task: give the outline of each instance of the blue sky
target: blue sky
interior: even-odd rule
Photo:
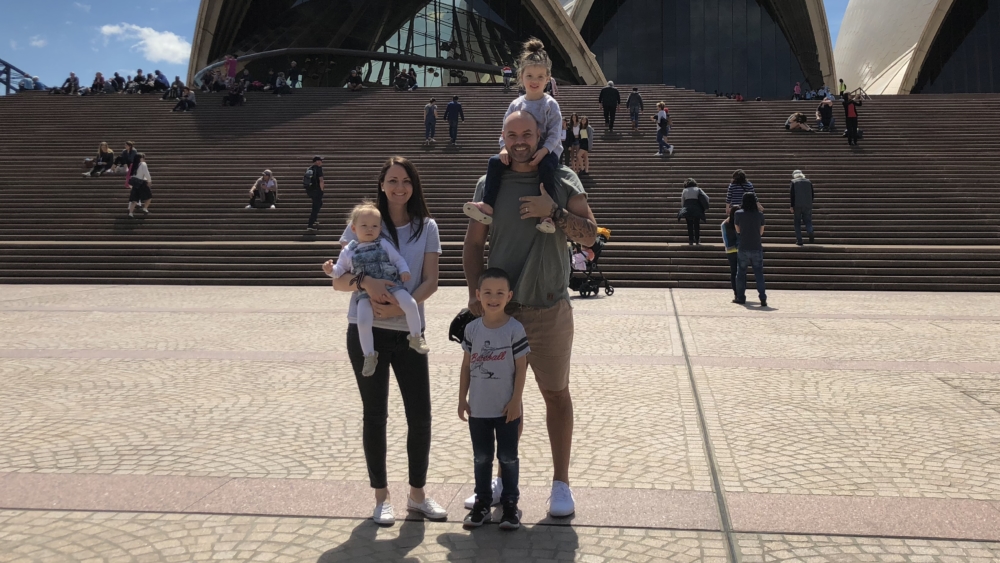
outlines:
[[[159,69],[172,79],[176,74],[185,79],[192,37],[200,0],[0,0],[0,11],[4,20],[3,31],[0,35],[0,58],[31,74],[38,76],[48,86],[61,84],[70,71],[76,72],[83,84],[89,85],[98,70],[110,77],[115,72],[134,74],[137,67],[146,72]]]
[[[147,72],[158,69],[167,74],[169,78],[178,75],[186,79],[189,52],[200,0],[0,0],[0,14],[4,14],[3,32],[0,36],[0,58],[31,74],[39,76],[42,82],[49,86],[61,84],[70,71],[76,72],[83,84],[89,84],[98,70],[109,76],[116,72],[132,75],[138,67]],[[849,0],[825,0],[832,38],[835,42]]]

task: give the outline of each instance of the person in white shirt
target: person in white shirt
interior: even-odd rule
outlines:
[[[258,200],[263,200],[264,206],[274,210],[277,199],[277,182],[270,170],[264,170],[262,175],[255,183],[250,192],[250,202],[244,209],[250,209],[255,208]]]
[[[151,187],[151,177],[145,159],[145,153],[138,153],[137,158],[139,163],[135,173],[129,178],[130,192],[128,210],[128,217],[134,218],[133,213],[137,203],[141,205],[141,209],[144,214],[149,214],[148,208],[152,198]]]

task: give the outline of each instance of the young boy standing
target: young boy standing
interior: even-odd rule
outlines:
[[[503,513],[499,526],[502,530],[514,530],[520,527],[517,504],[519,498],[518,483],[518,430],[522,413],[522,394],[525,383],[529,348],[525,331],[522,325],[504,311],[513,296],[509,276],[500,268],[489,268],[480,277],[477,296],[483,306],[483,316],[466,325],[462,346],[465,351],[461,372],[458,414],[463,421],[468,420],[473,446],[476,502],[464,521],[465,527],[477,527],[492,520],[492,466],[495,442],[497,458],[501,469],[502,491],[500,497]]]

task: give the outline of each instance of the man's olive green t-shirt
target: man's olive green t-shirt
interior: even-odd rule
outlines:
[[[488,267],[502,268],[514,282],[514,301],[523,305],[542,308],[551,307],[561,300],[569,298],[568,285],[570,266],[566,235],[560,228],[550,235],[536,230],[537,218],[520,219],[520,198],[526,196],[538,196],[542,187],[537,173],[522,173],[504,170],[489,232]],[[568,168],[561,166],[557,169],[557,203],[565,208],[571,196],[586,193],[577,175]],[[485,175],[478,182],[473,200],[481,202],[485,180]]]

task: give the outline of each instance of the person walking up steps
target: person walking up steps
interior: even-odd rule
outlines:
[[[626,101],[626,106],[629,112],[630,118],[632,125],[632,131],[638,131],[639,118],[641,113],[644,109],[643,100],[638,91],[638,87],[633,87],[632,91]]]
[[[790,211],[794,217],[794,226],[797,246],[803,246],[801,226],[804,222],[810,244],[815,242],[813,230],[812,215],[814,196],[813,182],[809,181],[801,170],[794,170],[793,179],[790,186]]]
[[[663,101],[657,103],[658,114],[651,118],[657,125],[657,133],[658,153],[654,156],[662,157],[666,151],[671,156],[675,148],[669,144],[669,135],[671,128],[671,120],[668,109]]]
[[[435,142],[436,125],[437,119],[437,107],[435,98],[430,98],[429,103],[424,106],[424,114],[425,136],[424,145],[428,146]]]
[[[599,97],[599,102],[602,107],[606,129],[610,132],[613,132],[617,110],[621,103],[621,98],[620,93],[614,86],[614,82],[610,81],[606,85],[601,91]]]
[[[460,118],[463,124],[465,120],[464,113],[461,103],[459,103],[459,96],[455,95],[450,103],[447,105],[444,116],[449,125],[450,144],[457,145],[458,124]]]
[[[503,513],[499,526],[501,530],[514,530],[520,527],[517,504],[519,499],[518,478],[519,474],[518,443],[522,412],[522,398],[530,349],[524,327],[504,310],[513,297],[510,278],[501,268],[490,268],[481,274],[476,294],[483,309],[483,316],[466,325],[462,346],[464,353],[460,376],[458,416],[468,422],[473,445],[476,501],[464,522],[465,527],[477,527],[492,520],[492,464],[495,452],[501,471],[502,490],[500,497]]]

